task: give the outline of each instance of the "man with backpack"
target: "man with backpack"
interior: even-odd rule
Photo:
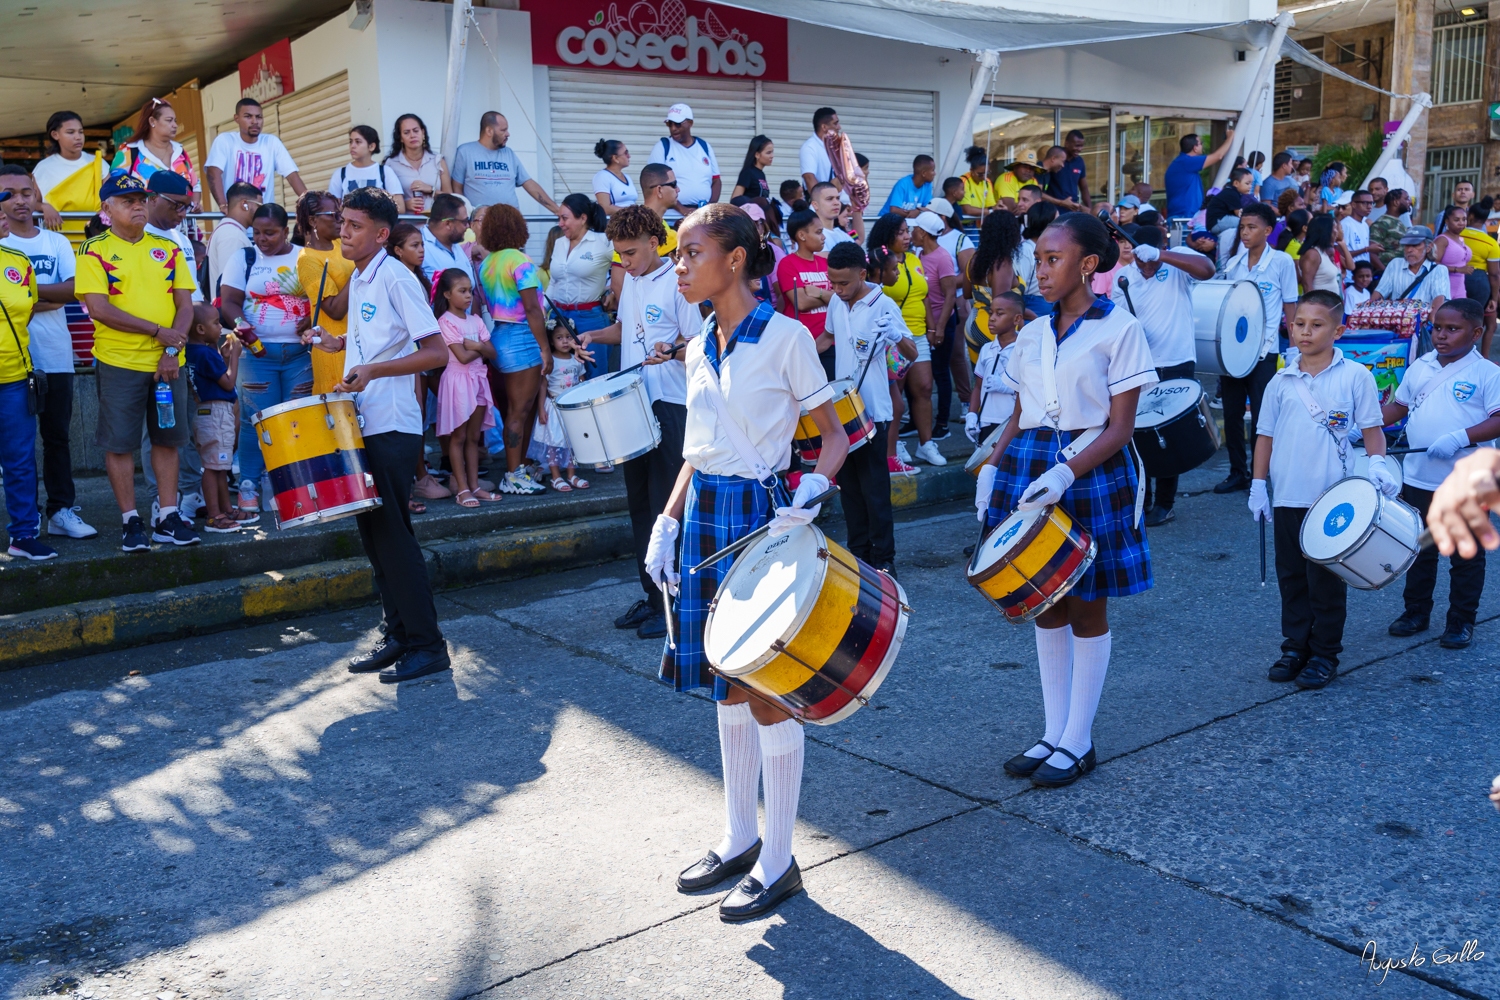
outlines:
[[[676,211],[685,216],[705,204],[720,201],[722,185],[719,166],[712,148],[707,141],[692,135],[693,113],[689,105],[680,102],[669,109],[665,121],[670,136],[661,138],[652,148],[649,162],[664,164],[674,171],[678,185]]]

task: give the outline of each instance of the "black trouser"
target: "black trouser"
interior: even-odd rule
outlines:
[[[1337,664],[1347,612],[1347,583],[1322,565],[1306,559],[1300,547],[1300,530],[1307,512],[1307,508],[1273,507],[1275,564],[1282,605],[1283,652],[1324,657]]]
[[[645,455],[622,463],[627,500],[640,579],[646,599],[657,613],[663,612],[663,595],[645,569],[644,560],[656,517],[664,511],[682,465],[682,450],[685,431],[686,409],[684,404],[656,401],[651,405],[661,427],[661,443]]]
[[[55,513],[75,506],[75,489],[71,461],[69,433],[73,407],[74,377],[73,373],[47,373],[48,388],[44,411],[38,415],[39,433],[43,451],[42,469],[47,498],[44,516],[49,518]]]
[[[819,352],[819,360],[829,381],[834,381],[837,377],[835,373],[836,369],[836,349],[833,345],[825,350]]]
[[[1154,506],[1169,510],[1173,508],[1178,485],[1179,477],[1160,477],[1148,481],[1145,506],[1148,511]],[[1172,379],[1192,379],[1195,373],[1195,364],[1191,360],[1180,364],[1156,369],[1159,381],[1166,381]]]
[[[930,344],[932,376],[936,397],[933,413],[933,427],[936,434],[947,427],[950,417],[954,384],[951,369],[951,361],[957,337],[957,308],[949,314],[949,320],[941,344]]]
[[[1221,376],[1220,381],[1224,420],[1224,442],[1227,452],[1232,476],[1248,479],[1250,475],[1243,415],[1248,401],[1251,416],[1250,453],[1253,457],[1253,444],[1265,388],[1276,373],[1277,355],[1269,354],[1261,359],[1246,378]]]
[[[877,568],[893,567],[895,552],[894,529],[890,490],[890,473],[886,455],[887,433],[891,430],[889,422],[876,422],[872,433],[865,445],[849,453],[835,480],[840,489],[840,497],[847,529],[847,547],[857,557]]]
[[[442,650],[446,644],[438,626],[434,601],[422,551],[414,535],[408,504],[422,447],[422,435],[397,432],[387,432],[364,436],[365,454],[382,506],[355,516],[363,548],[372,565],[373,577],[382,604],[384,633],[407,648],[427,650]]]
[[[1446,624],[1449,629],[1465,624],[1474,625],[1485,579],[1485,551],[1481,546],[1473,559],[1464,559],[1455,554],[1450,560],[1450,592]],[[1428,618],[1434,606],[1433,595],[1437,577],[1439,555],[1435,545],[1421,550],[1406,575],[1403,595],[1407,614]],[[1402,499],[1419,511],[1425,520],[1434,492],[1405,484],[1402,489]]]

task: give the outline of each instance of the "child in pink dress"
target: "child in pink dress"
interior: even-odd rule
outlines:
[[[497,357],[482,318],[469,312],[473,297],[472,284],[467,272],[452,267],[440,273],[434,293],[434,307],[443,339],[449,350],[449,356],[441,377],[438,394],[437,429],[439,436],[449,435],[448,450],[456,503],[467,508],[479,507],[481,501],[498,502],[501,498],[499,494],[478,488],[478,452],[484,429],[494,426],[493,405],[487,374],[486,361]]]

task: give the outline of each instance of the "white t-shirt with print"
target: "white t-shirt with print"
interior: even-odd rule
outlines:
[[[309,302],[298,277],[297,264],[302,248],[294,245],[290,252],[267,258],[257,249],[247,278],[243,256],[229,261],[223,273],[221,288],[237,288],[245,292],[243,310],[246,321],[253,325],[258,336],[265,343],[300,343],[297,324],[309,315]]]
[[[685,205],[704,205],[711,197],[712,181],[721,174],[712,146],[706,140],[695,136],[692,145],[685,147],[668,137],[658,140],[652,147],[649,162],[663,163],[673,169],[678,185],[678,199]]]
[[[327,188],[336,198],[341,198],[359,189],[369,187],[378,187],[393,196],[403,196],[401,183],[394,170],[384,164],[374,163],[366,167],[359,167],[351,163],[337,169],[331,174]]]
[[[277,136],[261,133],[254,143],[246,143],[235,130],[218,135],[213,142],[204,166],[220,169],[223,174],[223,189],[226,193],[233,184],[242,182],[251,184],[261,190],[263,202],[272,200],[275,175],[288,176],[298,171],[297,165]]]
[[[674,343],[679,336],[690,341],[700,332],[703,322],[698,306],[687,301],[678,289],[676,271],[667,260],[653,272],[643,277],[624,274],[618,313],[621,330],[620,364],[622,369],[643,362],[657,343]],[[685,347],[674,359],[661,364],[645,366],[641,369],[650,400],[686,405]]]
[[[75,279],[75,253],[69,241],[59,233],[40,228],[35,236],[26,239],[13,233],[1,240],[0,244],[24,254],[30,259],[38,286],[64,282]],[[41,312],[34,312],[29,320],[30,350],[34,366],[43,372],[66,374],[74,372],[72,345],[64,309],[59,308]]]
[[[1405,434],[1411,447],[1424,449],[1447,433],[1471,427],[1500,412],[1500,366],[1479,356],[1476,349],[1466,358],[1442,367],[1435,351],[1423,355],[1407,369],[1393,399],[1410,409]],[[1404,482],[1418,488],[1435,491],[1453,470],[1456,459],[1467,452],[1462,451],[1453,459],[1432,459],[1423,452],[1408,453],[1403,460]],[[1413,406],[1419,396],[1422,404]]]

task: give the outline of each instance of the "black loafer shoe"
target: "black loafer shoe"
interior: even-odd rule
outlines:
[[[1469,622],[1456,625],[1449,625],[1439,640],[1440,647],[1447,649],[1465,649],[1472,645],[1474,637],[1475,626]]]
[[[690,893],[713,887],[728,878],[748,872],[758,859],[762,843],[758,840],[737,857],[727,861],[721,860],[714,851],[710,851],[700,860],[679,874],[677,881],[679,892]]]
[[[1080,758],[1060,747],[1055,751],[1061,753],[1075,761],[1069,767],[1061,769],[1051,766],[1044,761],[1031,775],[1032,784],[1043,787],[1063,787],[1071,784],[1094,769],[1096,765],[1096,750],[1092,747]]]
[[[352,659],[348,665],[349,672],[354,673],[375,672],[398,661],[408,650],[404,645],[389,637],[381,637],[370,650]]]
[[[1175,521],[1175,511],[1170,508],[1164,508],[1159,506],[1152,509],[1144,518],[1145,527],[1156,527]]]
[[[1391,623],[1388,628],[1389,635],[1396,637],[1408,637],[1427,630],[1430,624],[1428,616],[1419,616],[1410,612],[1403,614]]]
[[[1024,752],[1009,759],[1003,766],[1006,773],[1018,777],[1028,777],[1057,749],[1043,740],[1037,740],[1030,749],[1040,745],[1048,751],[1047,755],[1042,757],[1030,757]]]
[[[1271,666],[1268,675],[1268,681],[1280,683],[1294,680],[1306,666],[1307,660],[1306,656],[1293,653],[1286,653]]]
[[[618,629],[633,629],[638,627],[653,615],[653,609],[647,600],[637,600],[625,613],[614,620],[614,627]]]
[[[1311,656],[1305,666],[1295,679],[1296,686],[1306,689],[1320,689],[1327,686],[1337,674],[1337,665],[1332,661],[1322,656]]]
[[[450,669],[451,663],[449,652],[444,648],[437,650],[411,650],[394,665],[382,670],[378,676],[381,683],[397,683],[418,678]]]
[[[748,875],[738,883],[720,905],[720,919],[725,922],[739,922],[754,919],[769,913],[786,899],[802,891],[803,885],[799,867],[793,858],[788,870],[769,887],[763,887],[759,881]]]
[[[1213,487],[1213,493],[1218,494],[1225,494],[1249,489],[1250,482],[1247,477],[1231,474],[1224,480]]]
[[[660,613],[654,613],[636,628],[637,637],[643,639],[658,639],[667,636],[667,629],[664,615]]]

